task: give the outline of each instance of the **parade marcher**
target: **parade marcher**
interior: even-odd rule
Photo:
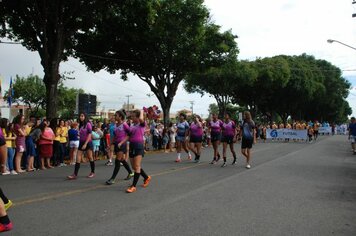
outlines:
[[[144,142],[143,138],[145,130],[146,123],[143,117],[143,112],[139,110],[136,110],[131,113],[132,115],[132,119],[133,123],[130,127],[129,141],[130,143],[129,150],[129,154],[131,165],[134,171],[134,176],[132,185],[125,191],[128,193],[132,193],[136,191],[136,186],[141,174],[144,179],[143,187],[147,187],[151,181],[151,177],[147,175],[141,166],[142,159],[144,155]]]
[[[256,141],[256,137],[255,124],[253,120],[252,119],[250,112],[246,111],[244,113],[244,118],[241,129],[242,133],[241,149],[241,153],[246,157],[246,168],[249,169],[251,168],[251,163],[250,165],[251,157],[251,153],[252,145],[257,142]]]
[[[236,164],[237,158],[236,153],[234,149],[234,144],[236,141],[236,127],[235,122],[230,119],[230,115],[229,114],[225,114],[224,121],[222,127],[222,140],[221,140],[223,144],[223,158],[224,162],[221,167],[225,167],[226,166],[227,156],[227,148],[228,144],[230,146],[230,150],[233,156],[233,160],[232,165]]]
[[[0,189],[0,232],[4,232],[9,231],[13,229],[13,225],[8,216],[6,211],[12,204],[13,203],[9,200],[7,198],[4,194],[1,188]]]
[[[353,154],[356,154],[356,121],[355,117],[352,117],[351,119],[351,123],[350,123],[348,128],[349,132],[349,140],[351,141],[352,151],[353,149]]]
[[[189,129],[189,125],[187,121],[186,120],[186,115],[183,113],[182,112],[179,116],[179,120],[176,126],[177,128],[177,134],[176,138],[177,148],[177,160],[176,158],[175,162],[181,162],[181,155],[182,147],[188,155],[188,160],[191,160],[192,158],[190,152],[187,147],[187,143],[186,140],[188,136]]]
[[[127,180],[131,179],[134,175],[129,165],[126,160],[127,144],[127,140],[128,142],[130,132],[130,128],[126,122],[125,121],[126,115],[125,111],[120,110],[115,113],[116,126],[114,130],[114,143],[115,147],[114,151],[116,154],[115,164],[114,168],[113,173],[110,179],[106,181],[106,184],[111,185],[115,183],[115,179],[120,169],[121,164],[123,165],[126,170],[127,170],[128,174],[125,180]]]
[[[189,131],[190,141],[189,139],[190,145],[190,149],[195,155],[195,161],[197,164],[200,160],[203,137],[203,128],[202,119],[197,115],[193,115],[193,121],[190,126]]]
[[[210,130],[211,138],[211,140],[214,152],[213,156],[213,160],[209,163],[211,164],[214,164],[220,160],[220,155],[218,149],[220,144],[221,138],[221,132],[223,124],[223,122],[219,119],[218,118],[217,114],[212,114],[212,119],[213,120],[209,121],[208,126]]]
[[[76,179],[80,168],[80,164],[85,151],[90,163],[91,171],[87,178],[91,178],[95,177],[95,163],[93,158],[93,154],[92,133],[92,126],[88,119],[87,115],[83,113],[81,113],[79,117],[79,144],[76,162],[74,172],[73,174],[67,177],[70,181]]]

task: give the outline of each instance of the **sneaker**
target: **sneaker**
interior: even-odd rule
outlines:
[[[68,181],[69,180],[73,180],[77,179],[77,176],[75,174],[71,174],[73,175],[67,176]]]
[[[250,169],[251,167],[248,163],[246,166],[246,169]]]
[[[174,161],[177,163],[181,162],[181,160],[182,159],[178,158]]]
[[[128,174],[126,178],[123,180],[130,180],[134,175],[134,173],[130,173],[132,174]]]
[[[215,158],[208,164],[215,164],[216,163],[216,159]]]
[[[87,178],[91,178],[95,177],[95,173],[91,172],[87,177]]]
[[[113,162],[111,161],[109,161],[104,165],[109,166],[113,166]]]
[[[110,179],[106,181],[107,186],[108,185],[111,185],[115,183],[115,180],[114,179]]]
[[[144,182],[142,186],[142,187],[146,188],[149,184],[152,178],[150,177],[152,176],[148,176],[148,178],[144,180]]]
[[[13,229],[13,225],[11,222],[8,224],[1,224],[0,222],[0,232],[2,232],[9,231]]]
[[[232,165],[235,165],[237,161],[235,158],[232,163]]]
[[[6,212],[13,204],[11,200],[10,201],[9,199],[7,204],[4,204]]]
[[[191,153],[188,153],[188,160],[192,160],[192,156]]]
[[[221,166],[223,168],[224,166],[225,168],[227,164],[226,163],[225,161]]]
[[[13,170],[9,172],[11,173],[9,174],[14,175],[18,175],[18,173],[14,170]]]
[[[201,161],[199,159],[195,159],[194,162],[195,163],[199,163]]]
[[[68,166],[64,163],[62,163],[58,166],[61,167],[63,167]]]
[[[10,171],[6,170],[5,172],[1,173],[1,175],[10,175]]]
[[[132,186],[130,186],[126,191],[127,193],[131,193],[136,192],[136,187]]]

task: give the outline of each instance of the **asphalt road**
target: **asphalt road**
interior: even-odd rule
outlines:
[[[147,173],[153,176],[150,186],[145,189],[139,187],[136,193],[126,195],[125,190],[131,182],[122,180],[128,174],[122,167],[117,184],[105,187],[104,183],[112,174],[112,167],[105,166],[103,161],[97,163],[96,177],[92,179],[84,178],[89,172],[89,165],[83,165],[79,173],[80,178],[75,181],[66,181],[65,176],[72,173],[74,167],[66,167],[15,176],[0,176],[0,185],[8,196],[16,204],[8,212],[14,223],[14,230],[4,235],[138,235],[284,235],[356,235],[356,157],[351,154],[349,144],[344,136],[333,137],[323,137],[315,143],[259,143],[254,147],[252,169],[248,170],[244,168],[244,160],[239,153],[238,165],[222,168],[218,165],[210,165],[212,149],[208,148],[204,149],[201,164],[196,164],[186,161],[178,164],[174,163],[175,154],[149,154],[144,158],[143,167]]]

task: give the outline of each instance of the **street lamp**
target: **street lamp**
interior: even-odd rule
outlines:
[[[334,43],[335,42],[350,48],[354,50],[356,50],[356,48],[341,42],[336,40],[328,39],[327,42],[330,43]]]

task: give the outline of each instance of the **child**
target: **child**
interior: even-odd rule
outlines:
[[[168,133],[166,128],[164,128],[162,134],[162,142],[165,154],[166,153],[168,153],[167,148],[167,146],[169,142],[169,138]]]

